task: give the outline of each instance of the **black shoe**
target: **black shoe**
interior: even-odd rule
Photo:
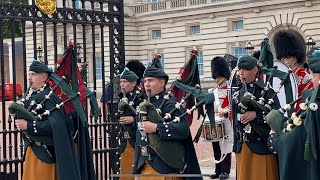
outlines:
[[[219,178],[219,174],[213,174],[209,176],[211,179],[218,179]]]
[[[228,174],[224,172],[221,174],[220,174],[219,178],[220,180],[227,179],[229,178],[229,174]]]

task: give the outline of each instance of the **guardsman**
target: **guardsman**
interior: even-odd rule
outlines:
[[[120,150],[121,154],[120,167],[120,174],[132,174],[134,159],[135,149],[134,151],[136,136],[136,132],[137,128],[136,123],[136,118],[137,118],[136,114],[132,115],[127,115],[120,116],[119,123],[123,125],[121,129],[121,137]],[[137,81],[139,78],[135,73],[131,71],[126,67],[120,76],[120,85],[122,93],[120,95],[122,99],[128,102],[127,106],[132,106],[133,109],[137,109],[136,108],[142,100],[140,94],[140,92],[137,87]],[[128,177],[122,176],[124,177],[120,177],[121,180],[130,179],[134,179],[134,177]]]
[[[231,74],[227,61],[222,57],[216,57],[212,59],[211,64],[212,77],[218,86],[217,88],[219,89],[218,94],[221,107],[221,111],[220,108],[216,107],[217,111],[216,114],[221,118],[226,118],[226,120],[231,121],[230,116],[229,117],[231,110],[230,112],[228,93],[228,84],[227,84]],[[215,170],[215,174],[211,175],[210,174],[211,179],[228,179],[229,177],[231,166],[231,153],[232,152],[228,153],[223,161],[219,163],[216,163]],[[213,142],[212,144],[215,158],[218,161],[221,156],[221,151],[220,147],[219,142]]]
[[[182,109],[178,109],[171,114],[171,116],[166,123],[160,121],[156,121],[156,115],[142,121],[138,127],[137,137],[136,137],[134,174],[152,174],[156,176],[141,176],[139,180],[144,180],[148,179],[153,180],[158,180],[183,179],[180,177],[174,177],[175,174],[183,173],[190,174],[196,174],[200,175],[201,173],[195,152],[188,123],[185,117],[181,117],[180,122],[172,122],[174,118],[182,114]],[[160,109],[154,113],[160,112],[160,116],[163,117],[168,113],[175,108],[176,98],[170,97],[164,101],[167,94],[165,87],[169,77],[162,69],[155,67],[149,65],[144,74],[144,86],[145,90],[148,94],[149,103],[153,104],[155,108]],[[203,179],[200,176],[196,177],[183,178],[186,179]],[[169,177],[162,176],[158,174],[173,174]],[[155,148],[151,148],[151,143],[154,144]],[[171,146],[166,142],[170,142]]]
[[[316,89],[312,89],[304,90],[302,94],[302,101],[305,102],[299,105],[304,109],[298,118],[301,122],[292,126],[292,124],[288,124],[282,125],[282,119],[286,119],[279,114],[276,116],[270,116],[271,118],[267,118],[269,124],[274,125],[273,130],[271,130],[268,142],[268,146],[271,151],[278,155],[280,180],[294,179],[297,180],[311,180],[320,179],[320,175],[319,171],[320,167],[320,138],[319,134],[320,130],[320,124],[319,119],[320,113],[318,108],[320,104],[319,87],[320,75],[320,52],[318,49],[309,60],[308,64],[313,76],[312,82]],[[285,128],[281,131],[276,133],[275,129],[279,129],[278,127]],[[306,109],[301,106],[305,105]]]
[[[25,153],[24,170],[22,180],[32,180],[41,178],[48,180],[58,180],[81,179],[79,170],[79,166],[75,150],[72,133],[73,129],[73,125],[71,120],[66,115],[64,108],[60,108],[51,112],[49,116],[45,116],[40,120],[30,122],[23,119],[16,119],[15,124],[18,129],[24,131],[26,136],[25,141]],[[30,90],[26,96],[26,100],[24,105],[27,110],[30,107],[32,103],[38,104],[48,95],[51,90],[47,82],[48,79],[52,72],[47,66],[37,61],[33,61],[28,72],[28,78],[30,86]],[[42,114],[45,110],[49,110],[62,102],[59,97],[53,93],[43,104],[41,109],[37,113]]]
[[[307,68],[305,68],[305,59],[306,57],[304,45],[298,40],[296,36],[291,33],[287,30],[282,30],[275,34],[274,38],[273,39],[275,51],[276,51],[277,59],[289,66],[293,73],[295,77],[297,85],[298,90],[298,94],[297,97],[301,97],[303,89],[304,90],[313,88],[313,85],[311,81],[312,77],[312,76]],[[301,99],[296,103],[295,110],[299,110],[299,104],[301,103]]]
[[[242,105],[242,97],[246,97],[251,99],[254,101],[258,100],[261,96],[261,91],[264,89],[265,85],[262,80],[257,79],[259,70],[257,64],[258,60],[252,56],[245,55],[239,59],[238,64],[240,78],[243,84],[239,91],[233,97],[233,111],[234,135],[235,138],[234,143],[234,152],[236,153],[237,169],[237,180],[278,180],[278,169],[276,156],[270,152],[267,146],[267,140],[270,129],[269,125],[266,123],[263,110],[257,109],[246,109],[249,108]],[[265,93],[265,99],[270,99],[273,95],[275,91],[271,90]],[[280,106],[278,99],[276,97],[271,108],[279,108]]]

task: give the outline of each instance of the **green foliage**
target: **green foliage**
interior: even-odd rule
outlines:
[[[13,35],[14,39],[16,37],[20,37],[22,36],[21,25],[22,23],[17,21],[3,20],[5,21],[1,21],[0,24],[2,25],[3,29],[3,33],[4,39],[8,38],[12,38]],[[1,0],[2,3],[8,3],[19,4],[17,3],[27,4],[28,2],[28,0]]]

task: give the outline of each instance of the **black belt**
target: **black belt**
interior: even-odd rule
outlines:
[[[29,146],[35,145],[39,147],[40,147],[44,148],[50,157],[51,159],[53,157],[49,150],[47,145],[41,142],[34,141],[28,137],[27,136],[27,140],[26,143],[27,141],[26,145],[31,145]]]

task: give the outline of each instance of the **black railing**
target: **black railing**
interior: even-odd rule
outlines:
[[[104,92],[105,86],[107,82],[113,82],[124,68],[124,29],[123,0],[81,0],[81,4],[78,0],[57,0],[57,6],[56,11],[53,15],[48,15],[40,11],[36,5],[34,0],[29,5],[28,0],[17,0],[9,2],[9,0],[1,0],[0,6],[0,82],[2,85],[0,89],[1,103],[0,114],[0,180],[21,179],[23,171],[23,141],[20,133],[14,125],[14,120],[8,113],[7,107],[11,101],[16,101],[18,92],[16,85],[20,85],[22,89],[26,90],[28,85],[27,76],[28,66],[32,60],[41,57],[42,61],[52,67],[63,53],[68,44],[69,39],[76,45],[80,44],[82,53],[79,52],[78,59],[89,64],[89,70],[87,82],[89,89],[94,91],[96,96]],[[107,106],[102,104],[102,115],[98,118],[88,115],[89,132],[93,151],[94,163],[97,179],[111,179],[111,173],[119,173],[119,151],[117,139],[118,133],[118,121],[117,110],[118,96],[112,96],[110,105],[107,114]],[[6,94],[5,83],[13,84],[12,97],[8,99],[4,98]],[[118,89],[119,84],[112,83],[112,89]],[[97,79],[97,74],[101,75],[103,79]],[[95,70],[98,64],[101,68]],[[42,51],[36,51],[40,47]],[[4,78],[7,73],[8,77]],[[105,53],[109,51],[109,55]]]

